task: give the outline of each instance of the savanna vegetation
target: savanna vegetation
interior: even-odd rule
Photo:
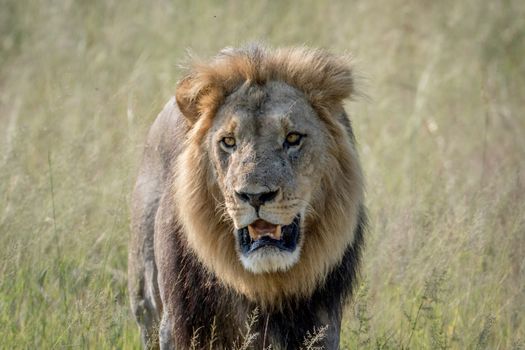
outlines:
[[[128,307],[126,269],[130,193],[148,126],[173,92],[188,50],[207,57],[226,47],[257,40],[276,46],[304,44],[354,54],[360,94],[347,104],[354,123],[367,180],[367,199],[371,222],[360,285],[353,304],[348,306],[341,343],[342,349],[525,349],[525,2],[518,0],[417,1],[413,0],[371,1],[166,1],[0,0],[0,349],[139,348],[139,334]]]

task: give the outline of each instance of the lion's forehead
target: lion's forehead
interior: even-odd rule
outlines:
[[[320,127],[320,121],[312,107],[301,92],[283,82],[270,82],[262,86],[241,88],[226,99],[225,103],[220,107],[214,120],[214,131],[225,130],[236,132],[238,137],[258,135],[266,133],[284,132],[286,129],[310,127],[314,129]]]

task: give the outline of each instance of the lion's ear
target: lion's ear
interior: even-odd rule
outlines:
[[[188,121],[190,125],[193,125],[197,120],[199,116],[198,99],[199,101],[199,89],[197,88],[195,79],[190,75],[184,78],[177,84],[176,93],[176,101],[179,108],[182,113]]]

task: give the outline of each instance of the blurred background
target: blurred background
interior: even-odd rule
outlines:
[[[353,304],[347,307],[341,345],[344,349],[525,349],[525,3],[521,0],[489,1],[478,0],[302,1],[148,1],[0,0],[0,348],[139,348],[139,333],[129,310],[126,283],[126,264],[130,194],[148,127],[174,91],[189,49],[199,56],[209,57],[222,48],[260,40],[272,46],[306,45],[325,48],[335,53],[352,53],[361,94],[346,105],[354,124],[366,177],[371,224],[360,284]]]

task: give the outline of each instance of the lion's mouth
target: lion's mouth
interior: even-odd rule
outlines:
[[[260,219],[245,227],[238,230],[238,234],[241,251],[244,255],[248,255],[259,249],[266,247],[275,247],[283,251],[293,252],[296,249],[300,233],[300,218],[298,215],[290,225],[276,225]]]

